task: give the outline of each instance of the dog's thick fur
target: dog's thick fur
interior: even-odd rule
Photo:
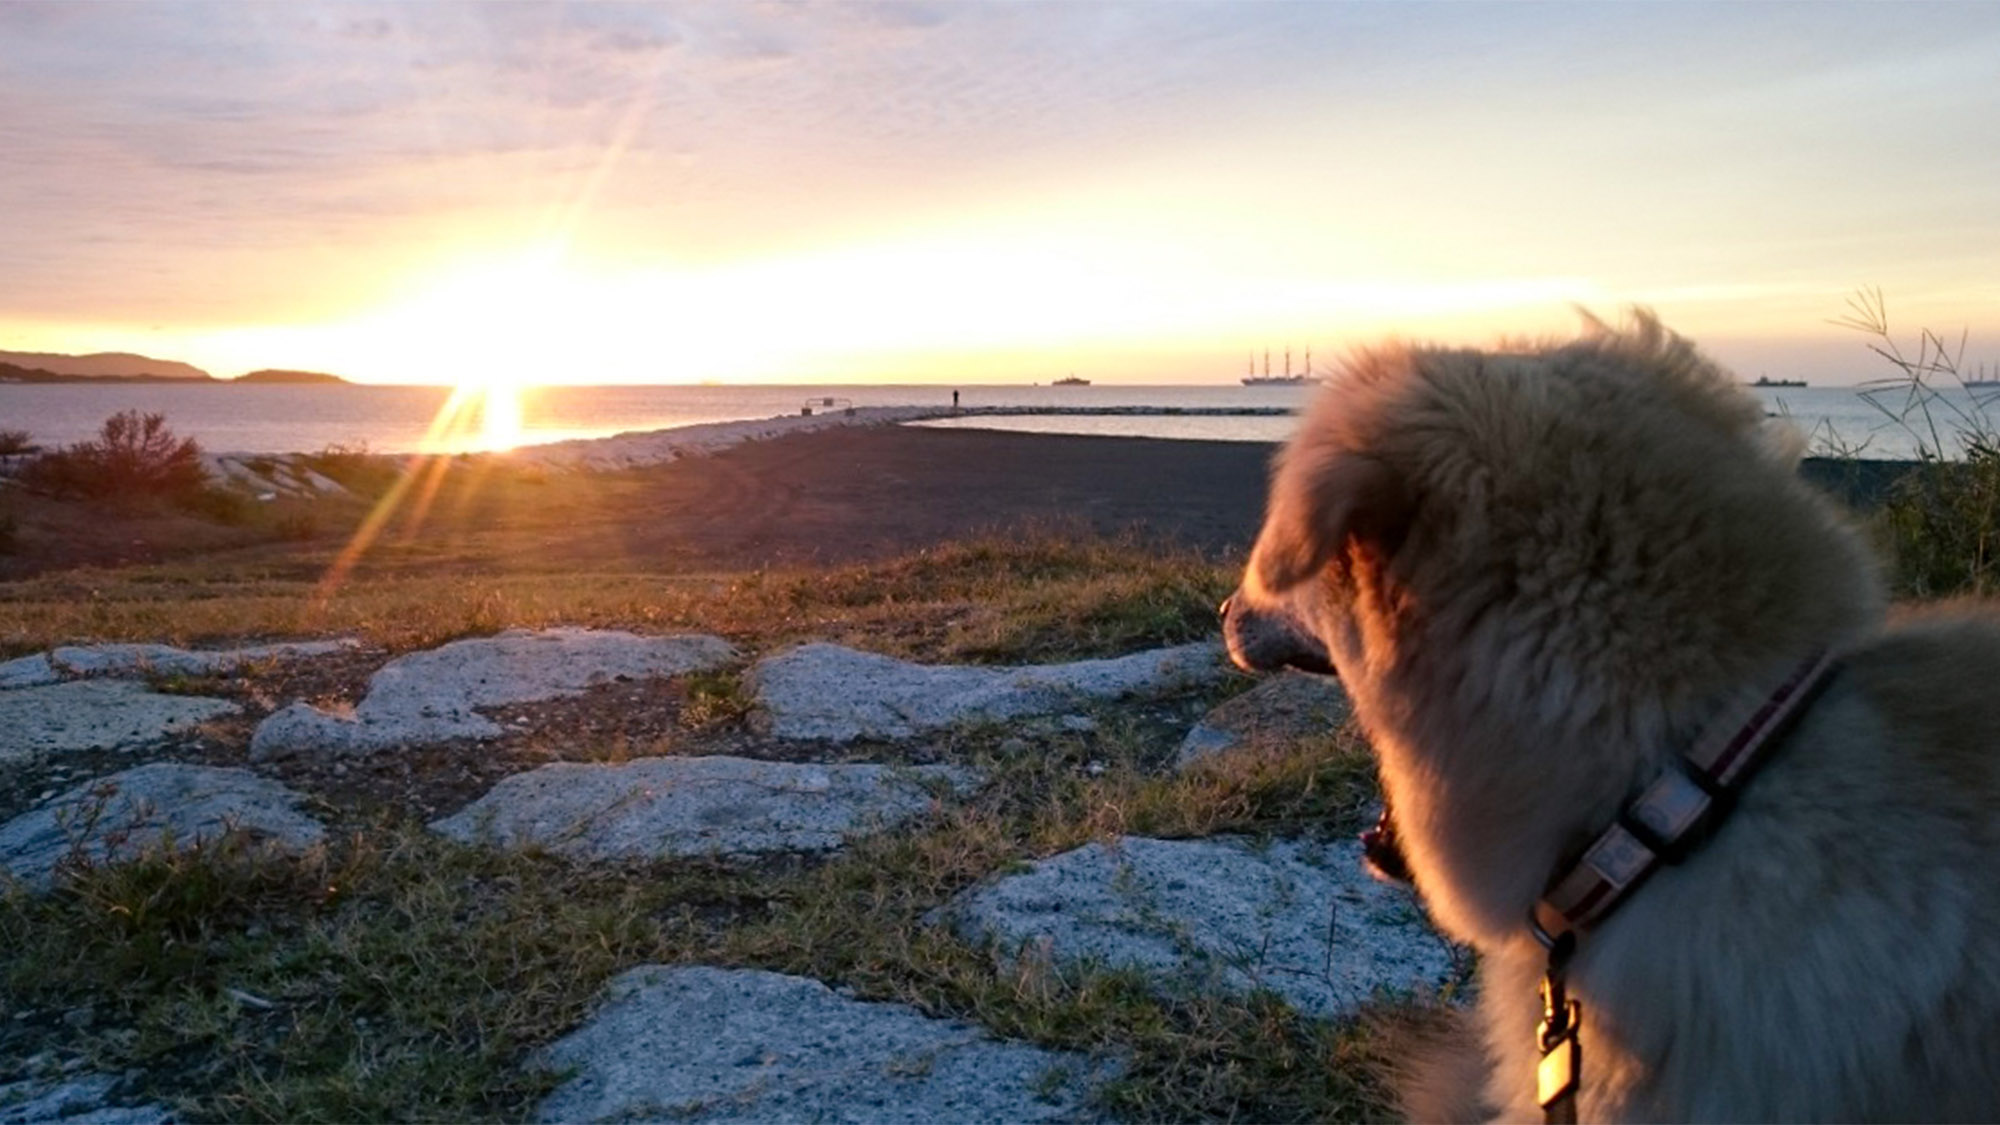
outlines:
[[[1841,668],[1704,848],[1656,874],[1581,942],[1568,979],[1583,1008],[1582,1120],[1936,1120],[2000,1118],[2000,624],[1970,610],[1934,612],[1889,625],[1876,569],[1856,532],[1795,474],[1800,443],[1772,436],[1752,395],[1641,312],[1623,332],[1596,323],[1575,343],[1490,352],[1392,347],[1357,355],[1333,381],[1275,466],[1267,516],[1241,588],[1225,608],[1225,631],[1238,662],[1256,668],[1331,660],[1372,740],[1407,862],[1437,924],[1482,953],[1476,1043],[1415,1082],[1412,1116],[1535,1120],[1537,987],[1546,956],[1527,925],[1531,906],[1554,874],[1739,691],[1769,689],[1818,645],[1843,653]]]

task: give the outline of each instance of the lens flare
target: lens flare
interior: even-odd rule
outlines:
[[[316,600],[323,605],[342,586],[360,560],[401,511],[405,536],[418,533],[454,460],[459,454],[503,451],[518,446],[522,432],[522,413],[519,391],[511,385],[493,384],[480,386],[462,385],[452,391],[430,424],[416,454],[409,457],[399,478],[374,506],[316,586]]]

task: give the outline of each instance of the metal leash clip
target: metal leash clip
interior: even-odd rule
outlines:
[[[1542,1017],[1536,1032],[1540,1059],[1537,1070],[1537,1097],[1547,1125],[1573,1125],[1576,1121],[1576,1097],[1581,1077],[1580,1004],[1567,996],[1564,978],[1567,964],[1576,946],[1574,931],[1565,931],[1562,935],[1547,942],[1550,960],[1541,985]],[[1536,926],[1538,937],[1543,932]]]

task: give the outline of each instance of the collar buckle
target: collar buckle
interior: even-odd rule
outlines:
[[[1709,780],[1695,764],[1678,756],[1673,765],[1659,774],[1642,792],[1621,810],[1617,822],[1666,864],[1677,864],[1708,839],[1728,811],[1731,796]]]

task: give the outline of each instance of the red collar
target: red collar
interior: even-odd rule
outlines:
[[[1683,756],[1622,808],[1615,822],[1594,839],[1577,860],[1557,873],[1532,911],[1531,919],[1546,944],[1569,930],[1584,930],[1602,921],[1661,863],[1676,863],[1708,837],[1727,812],[1729,803],[1838,665],[1831,653],[1821,648],[1795,668],[1776,690],[1761,696],[1747,693],[1730,703]]]

